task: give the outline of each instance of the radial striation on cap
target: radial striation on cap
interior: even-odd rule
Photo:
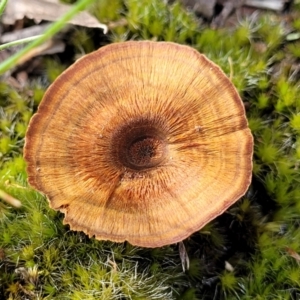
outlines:
[[[157,247],[181,241],[223,212],[246,192],[251,180],[252,169],[253,140],[247,121],[243,104],[235,88],[219,67],[192,48],[174,43],[142,41],[111,44],[83,57],[58,77],[46,92],[37,112],[31,120],[26,136],[24,154],[27,164],[29,183],[48,197],[51,208],[65,212],[64,223],[69,224],[72,230],[80,230],[98,239],[120,242],[127,241],[134,245],[149,247]]]

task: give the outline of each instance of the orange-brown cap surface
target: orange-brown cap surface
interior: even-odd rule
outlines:
[[[220,68],[192,48],[172,43],[143,41],[111,44],[83,57],[61,75],[49,88],[31,121],[27,132],[24,153],[28,166],[29,183],[48,197],[51,207],[65,213],[65,222],[74,230],[80,230],[99,239],[121,242],[126,240],[135,246],[156,247],[181,241],[219,215],[244,194],[250,184],[252,168],[253,139],[247,123],[243,104],[235,88]]]

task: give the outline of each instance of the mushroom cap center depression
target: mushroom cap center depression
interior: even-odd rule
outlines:
[[[114,151],[114,156],[121,165],[134,170],[141,170],[155,167],[161,164],[164,160],[166,156],[167,144],[163,133],[157,128],[153,124],[149,124],[149,121],[145,120],[146,121],[130,122],[119,130],[112,140]]]
[[[157,164],[160,159],[163,155],[164,142],[157,138],[149,136],[150,137],[144,136],[146,137],[141,137],[134,141],[132,143],[127,150],[127,159],[131,166],[137,168],[139,167],[144,168],[151,167]]]

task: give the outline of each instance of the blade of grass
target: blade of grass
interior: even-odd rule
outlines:
[[[2,45],[0,45],[0,51],[10,47],[18,45],[23,43],[27,43],[32,41],[42,36],[43,35],[36,35],[38,36],[34,36],[22,39],[15,41],[10,42]]]
[[[9,0],[2,0],[0,3],[0,15],[2,15],[7,4],[7,1]]]
[[[54,35],[64,27],[65,23],[71,19],[79,12],[87,7],[96,0],[80,0],[63,16],[49,27],[45,32],[45,33],[18,52],[7,59],[0,64],[0,74],[2,74],[17,64],[23,56],[36,46],[38,46]]]

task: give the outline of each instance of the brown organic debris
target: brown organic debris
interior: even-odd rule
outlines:
[[[14,24],[18,20],[20,20],[26,17],[30,19],[34,19],[38,23],[43,20],[52,21],[57,20],[70,10],[71,6],[54,1],[38,0],[8,0],[7,6],[2,19],[2,23],[10,25]],[[102,24],[93,16],[86,11],[82,11],[69,21],[68,23],[85,27],[100,28],[106,33],[108,29],[106,25]]]
[[[49,39],[51,40],[48,40],[44,43],[34,48],[29,51],[18,60],[17,65],[21,65],[25,63],[35,57],[41,55],[47,55],[51,54],[60,53],[64,51],[65,49],[65,43],[62,42],[57,40]]]
[[[219,67],[192,48],[172,43],[143,41],[111,44],[83,57],[61,75],[46,92],[37,112],[31,120],[26,136],[24,153],[28,166],[29,184],[47,195],[51,207],[65,213],[65,221],[74,230],[81,230],[97,239],[121,242],[126,240],[135,246],[156,247],[181,241],[222,213],[245,193],[251,181],[253,141],[247,122],[243,104],[235,88]]]
[[[250,11],[257,10],[271,10],[279,12],[283,12],[292,4],[293,0],[208,0],[180,0],[180,2],[189,9],[193,10],[196,14],[212,21],[212,27],[219,27],[224,26],[225,23],[234,12],[239,16],[242,12],[241,8],[246,8],[246,11]],[[248,8],[253,8],[249,10]]]
[[[288,247],[287,246],[286,250],[288,254],[292,257],[298,262],[300,262],[300,256],[297,252],[292,249]]]
[[[20,208],[22,205],[20,201],[9,194],[2,190],[0,190],[0,199],[1,199],[12,206],[17,207],[15,208]]]

